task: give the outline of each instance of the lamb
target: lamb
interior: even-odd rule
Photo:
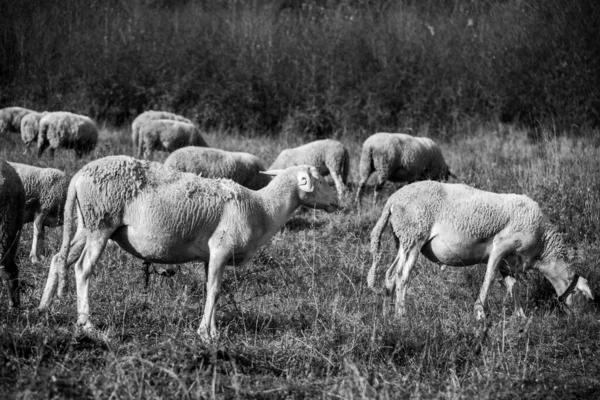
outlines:
[[[382,233],[390,220],[398,251],[396,258],[387,270],[385,276],[386,303],[396,289],[396,313],[399,318],[405,315],[405,297],[409,276],[420,252],[427,258],[435,263],[453,266],[467,266],[487,262],[486,274],[475,305],[475,315],[478,320],[485,317],[484,306],[489,287],[495,275],[499,270],[507,288],[507,294],[514,299],[516,316],[524,316],[515,287],[516,280],[512,275],[532,268],[538,270],[550,281],[559,297],[566,305],[576,310],[594,299],[586,279],[577,275],[567,262],[565,246],[559,233],[540,209],[538,203],[526,196],[514,194],[500,194],[479,190],[463,184],[453,184],[430,181],[423,181],[404,186],[389,198],[371,234],[371,250],[373,261],[367,280],[369,288],[375,287],[375,275],[381,258],[380,247]]]
[[[271,179],[268,175],[259,173],[265,169],[259,158],[249,153],[241,152],[231,152],[218,149],[189,146],[177,150],[170,154],[163,164],[167,167],[173,168],[183,172],[188,172],[196,174],[206,178],[225,178],[233,180],[241,185],[253,190],[258,190],[268,185]]]
[[[146,160],[151,156],[153,150],[163,150],[170,152],[185,146],[193,146],[208,147],[208,145],[195,125],[189,123],[167,119],[157,119],[155,120],[149,120],[141,124],[139,128],[138,147],[138,158],[142,153]]]
[[[49,112],[39,120],[39,130],[37,146],[38,148],[38,157],[42,155],[45,149],[49,147],[51,158],[54,158],[54,151],[59,148],[63,148],[74,149],[76,154],[79,158],[86,154],[90,153],[96,146],[98,139],[98,129],[95,123],[87,116],[66,112]]]
[[[277,169],[303,164],[315,166],[324,177],[330,174],[335,184],[339,199],[341,200],[346,190],[347,179],[349,171],[349,154],[347,149],[343,144],[338,141],[329,139],[315,141],[298,147],[283,150],[278,156],[269,169]]]
[[[111,239],[127,252],[147,262],[165,264],[204,261],[206,278],[206,302],[198,333],[204,339],[214,338],[216,334],[215,309],[225,265],[243,265],[285,224],[295,210],[302,205],[332,211],[338,206],[334,191],[327,185],[314,167],[304,166],[265,172],[275,178],[261,191],[252,191],[230,180],[222,179],[209,179],[167,168],[159,163],[136,159],[126,156],[109,156],[89,163],[76,173],[70,182],[65,210],[62,246],[60,252],[53,257],[47,282],[39,307],[42,311],[48,307],[57,290],[60,298],[64,288],[66,267],[75,264],[78,311],[78,324],[85,329],[92,329],[88,297],[89,280],[108,240]],[[72,224],[77,214],[76,232]]]
[[[40,113],[34,111],[27,114],[21,119],[20,130],[22,139],[26,147],[25,152],[27,152],[30,147],[32,143],[37,143],[39,131],[39,123],[41,118],[47,114],[47,112]]]
[[[139,147],[138,139],[139,137],[139,130],[142,125],[146,123],[146,121],[160,119],[169,119],[188,123],[193,125],[192,121],[184,117],[170,112],[149,110],[149,111],[144,112],[134,119],[132,123],[132,140],[134,151],[137,151]],[[142,154],[137,153],[138,158],[142,158]]]
[[[62,224],[62,214],[64,209],[69,181],[67,176],[64,172],[57,169],[49,168],[41,168],[29,165],[10,162],[9,163],[19,175],[25,191],[25,199],[24,203],[25,207],[23,219],[23,224],[33,222],[33,231],[34,231],[30,258],[32,262],[41,262],[40,256],[43,254],[45,237],[44,232],[44,227],[55,227]]]
[[[18,307],[20,302],[19,295],[18,268],[16,261],[16,256],[23,224],[23,214],[25,202],[25,195],[23,185],[16,171],[5,160],[0,160],[0,269],[0,273],[5,286],[9,295],[10,302],[13,307]]]
[[[379,191],[387,180],[394,182],[405,182],[409,183],[427,179],[447,181],[452,175],[439,147],[433,140],[423,137],[416,137],[401,133],[376,133],[365,140],[362,147],[359,170],[360,179],[356,196],[356,201],[359,207],[362,191],[371,174],[376,173],[377,180],[372,203],[376,203]]]
[[[20,107],[8,107],[0,109],[0,137],[7,135],[11,133],[20,133],[21,125],[22,118],[28,114],[32,112],[32,110]]]

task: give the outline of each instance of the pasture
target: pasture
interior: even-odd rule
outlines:
[[[351,157],[350,192],[344,210],[330,214],[319,211],[299,211],[244,268],[227,268],[216,318],[221,339],[208,344],[195,335],[201,318],[204,293],[204,274],[200,264],[183,264],[173,278],[151,275],[147,288],[141,262],[115,246],[108,246],[98,264],[90,293],[97,333],[89,336],[78,330],[73,274],[71,270],[66,298],[54,302],[48,315],[36,311],[46,279],[50,258],[59,248],[63,228],[49,229],[44,265],[32,265],[27,255],[31,245],[32,225],[24,229],[19,250],[20,276],[23,283],[20,311],[9,310],[5,291],[0,292],[0,398],[187,398],[495,398],[594,398],[600,396],[600,324],[598,314],[571,315],[562,309],[550,284],[535,270],[521,277],[523,303],[527,319],[512,318],[512,304],[503,302],[504,288],[494,281],[488,300],[486,322],[477,323],[472,310],[485,270],[480,266],[442,269],[421,257],[414,270],[407,298],[407,318],[401,321],[382,314],[382,299],[366,287],[366,275],[370,265],[369,236],[385,200],[394,189],[389,183],[378,204],[371,206],[372,189],[367,189],[360,214],[352,204],[361,144],[368,134],[337,138],[349,148]],[[600,275],[598,268],[600,229],[600,152],[597,131],[575,138],[556,136],[549,128],[540,142],[534,143],[522,132],[491,125],[470,127],[449,141],[439,140],[448,165],[460,181],[485,190],[527,194],[538,202],[563,234],[577,272],[588,279],[595,293],[600,293]],[[71,175],[92,159],[113,154],[132,154],[129,128],[115,129],[102,127],[98,146],[92,154],[77,161],[72,151],[58,150],[54,160],[23,153],[21,142],[0,142],[0,159],[62,169]],[[302,144],[301,138],[285,135],[275,138],[214,131],[205,135],[210,146],[253,153],[270,165],[281,149]],[[396,251],[387,232],[383,264],[389,263]],[[155,159],[164,160],[167,154],[157,153]]]

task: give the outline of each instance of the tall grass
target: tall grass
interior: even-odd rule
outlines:
[[[200,264],[184,264],[173,278],[152,277],[146,288],[140,261],[114,246],[108,246],[99,262],[89,293],[97,334],[87,335],[77,329],[73,275],[69,274],[70,287],[64,300],[54,303],[49,314],[36,313],[50,258],[60,247],[61,229],[49,230],[45,266],[31,264],[27,256],[31,240],[31,226],[25,228],[19,252],[20,272],[24,283],[21,311],[9,311],[5,291],[0,292],[0,398],[11,398],[437,398],[596,398],[600,392],[599,326],[597,313],[570,315],[562,310],[550,285],[538,272],[527,273],[520,281],[523,306],[529,318],[521,320],[512,316],[512,304],[503,302],[504,288],[494,283],[488,296],[487,321],[481,325],[473,319],[473,306],[485,272],[481,266],[443,269],[421,258],[414,269],[407,296],[407,318],[401,321],[382,314],[382,298],[366,289],[366,270],[370,267],[369,235],[382,208],[381,202],[359,214],[352,206],[340,213],[306,212],[297,215],[245,267],[226,270],[216,319],[222,338],[213,344],[200,341],[195,332],[200,322],[204,293],[204,279]],[[597,267],[600,205],[596,198],[599,188],[597,131],[578,138],[556,137],[549,129],[541,142],[531,143],[523,131],[504,136],[488,125],[441,144],[451,168],[461,181],[482,189],[528,194],[539,202],[564,235],[571,250],[569,256],[577,272],[589,279],[593,290],[600,293],[600,274]],[[251,151],[270,163],[282,147],[296,146],[298,138],[252,137],[210,132],[207,139],[214,147]],[[72,174],[90,159],[77,160],[66,150],[53,161],[22,154],[21,147],[0,147],[0,158],[59,167]],[[102,130],[100,144],[93,157],[130,153],[130,144],[124,131]],[[360,143],[344,138],[352,157],[350,182],[356,182]],[[386,232],[383,264],[392,261],[395,245]]]
[[[599,69],[600,7],[594,0],[508,1],[389,2],[377,4],[359,0],[222,2],[206,0],[157,1],[143,0],[108,1],[78,0],[37,2],[28,0],[3,5],[0,19],[0,105],[20,104],[39,109],[71,109],[114,124],[123,124],[142,111],[153,108],[173,110],[192,117],[204,127],[220,127],[261,132],[289,131],[314,137],[340,135],[348,131],[369,131],[426,125],[439,134],[456,134],[464,120],[515,120],[533,125],[554,123],[562,129],[597,124],[600,94]]]

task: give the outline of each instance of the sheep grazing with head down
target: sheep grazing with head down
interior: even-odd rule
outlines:
[[[298,165],[312,165],[318,168],[319,171],[324,177],[330,174],[335,184],[339,199],[341,200],[346,190],[347,179],[349,171],[349,154],[347,149],[343,144],[338,141],[330,139],[325,139],[312,142],[295,148],[285,149],[280,153],[269,169],[278,169]]]
[[[39,129],[39,123],[42,117],[48,113],[46,112],[30,112],[22,118],[20,127],[21,137],[26,147],[25,152],[27,152],[30,147],[32,143],[37,143],[38,139]]]
[[[20,133],[21,127],[21,122],[23,117],[32,112],[32,110],[20,107],[8,107],[0,109],[0,137],[5,136],[11,133],[15,133],[16,134]]]
[[[189,146],[176,150],[165,160],[164,165],[169,168],[173,168],[183,172],[188,172],[196,174],[206,178],[225,178],[230,179],[252,190],[258,190],[263,188],[270,182],[271,178],[267,175],[260,173],[266,169],[259,158],[249,153],[241,152],[231,152],[214,148]]]
[[[386,299],[396,290],[396,314],[400,317],[405,316],[405,296],[410,273],[417,260],[419,252],[435,263],[453,266],[467,266],[487,262],[486,274],[475,305],[476,319],[485,318],[484,306],[489,287],[498,270],[502,274],[508,294],[514,298],[516,315],[524,316],[516,290],[513,274],[533,268],[541,272],[552,284],[561,301],[573,309],[578,309],[594,299],[586,279],[577,275],[567,262],[565,248],[562,238],[541,210],[538,204],[527,196],[514,194],[500,194],[479,190],[463,184],[452,184],[429,181],[423,181],[404,186],[389,198],[371,234],[371,249],[373,263],[368,275],[368,286],[374,289],[376,272],[381,258],[380,248],[381,235],[390,220],[399,253],[385,273]]]
[[[132,142],[134,151],[138,151],[139,147],[139,141],[138,143],[139,133],[140,127],[148,121],[150,120],[165,119],[169,119],[188,123],[193,125],[193,122],[187,118],[170,112],[149,110],[144,112],[135,118],[132,124]],[[139,153],[137,155],[140,159],[143,155]]]
[[[44,227],[55,227],[61,225],[66,198],[69,180],[65,173],[57,169],[49,168],[42,168],[24,164],[9,162],[21,179],[25,192],[25,207],[23,221],[24,224],[33,222],[33,238],[30,258],[32,262],[41,262],[40,256],[43,254],[45,237],[44,231]]]
[[[16,171],[5,160],[0,160],[0,273],[10,298],[10,302],[13,307],[19,307],[19,301],[18,267],[16,263],[16,255],[20,239],[20,235],[23,224],[23,214],[25,202],[25,195],[23,185]]]
[[[60,298],[65,282],[65,269],[74,263],[77,289],[78,324],[87,329],[93,328],[90,318],[88,292],[90,276],[109,239],[131,254],[149,263],[175,264],[196,261],[204,261],[206,278],[206,300],[203,317],[197,333],[206,339],[216,336],[215,307],[226,265],[243,265],[284,225],[298,207],[303,205],[331,211],[337,208],[337,199],[333,190],[327,185],[314,167],[304,166],[265,172],[275,178],[260,191],[252,191],[230,180],[204,178],[165,167],[161,164],[122,156],[110,156],[89,163],[76,173],[70,182],[66,204],[62,247],[59,253],[53,257],[47,282],[40,305],[40,309],[48,308],[57,288]],[[76,232],[73,225],[77,214]]]
[[[38,148],[38,157],[42,155],[47,147],[53,159],[55,150],[61,148],[74,149],[77,157],[81,157],[86,154],[90,153],[96,146],[98,139],[98,130],[97,126],[93,120],[86,116],[67,112],[49,112],[39,120],[39,130],[37,146]]]
[[[208,147],[208,145],[202,136],[199,130],[194,124],[168,119],[147,120],[139,126],[138,148],[138,154],[142,154],[145,159],[149,158],[154,150],[160,150],[169,152],[169,153],[186,146],[193,146]]]
[[[439,147],[433,140],[423,137],[416,137],[401,133],[376,133],[365,140],[362,147],[359,169],[360,179],[356,196],[356,201],[360,207],[361,194],[371,174],[375,173],[377,178],[373,199],[374,204],[377,200],[378,192],[383,186],[386,181],[409,183],[422,180],[446,180],[452,175]]]

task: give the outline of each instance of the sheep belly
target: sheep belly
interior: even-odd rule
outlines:
[[[181,238],[171,232],[158,232],[147,227],[138,228],[131,226],[123,226],[116,230],[111,237],[120,247],[129,253],[141,259],[154,263],[182,263],[194,261],[208,261],[209,256],[209,252],[207,244],[208,238],[203,234],[199,237],[192,240]]]
[[[483,238],[478,238],[456,230],[447,225],[436,229],[430,240],[422,247],[421,252],[423,255],[433,262],[453,266],[468,266],[487,262],[489,256],[493,245],[494,236]]]

